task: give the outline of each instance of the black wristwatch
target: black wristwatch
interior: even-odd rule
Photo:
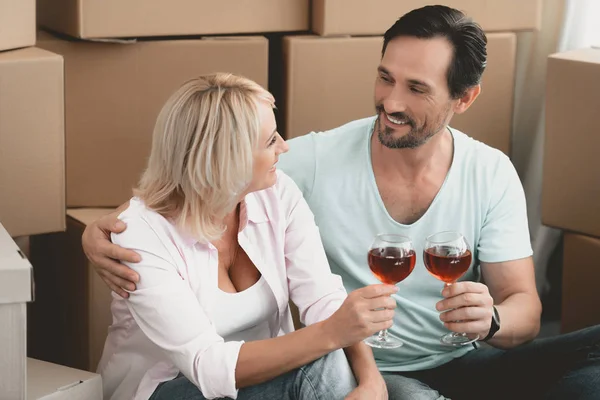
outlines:
[[[498,312],[495,306],[493,306],[493,312],[490,329],[488,335],[481,341],[487,341],[491,339],[500,328],[500,317]]]

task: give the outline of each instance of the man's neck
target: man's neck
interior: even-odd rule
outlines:
[[[435,135],[426,143],[416,148],[412,149],[407,148],[401,149],[391,149],[382,145],[378,137],[377,132],[373,132],[371,145],[372,159],[373,166],[382,171],[394,175],[410,180],[415,180],[432,168],[436,169],[441,168],[447,172],[451,165],[453,153],[453,138],[448,128],[445,128]]]

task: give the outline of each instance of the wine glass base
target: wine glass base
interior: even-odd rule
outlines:
[[[457,347],[461,347],[475,342],[479,340],[479,336],[471,339],[464,333],[452,333],[444,335],[440,339],[441,343]]]
[[[383,349],[392,349],[400,347],[404,344],[400,341],[399,340],[388,337],[382,340],[378,335],[374,335],[364,340],[364,342],[371,347]]]

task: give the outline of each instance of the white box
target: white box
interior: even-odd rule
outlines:
[[[0,399],[25,400],[26,389],[26,303],[33,300],[32,279],[32,266],[2,225],[0,223]]]
[[[27,357],[27,400],[102,400],[103,395],[102,390],[102,381],[100,375],[38,360]]]

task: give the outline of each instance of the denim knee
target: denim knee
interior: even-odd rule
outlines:
[[[337,350],[326,355],[300,368],[298,371],[297,377],[301,384],[304,390],[309,390],[313,393],[315,399],[344,399],[357,385],[355,378],[345,354],[343,350]]]

